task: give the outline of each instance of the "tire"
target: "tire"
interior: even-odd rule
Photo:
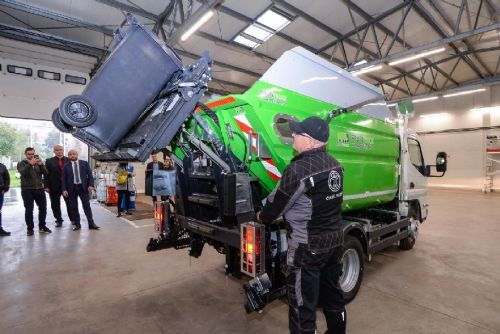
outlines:
[[[61,119],[68,124],[75,127],[81,128],[86,127],[92,125],[96,121],[97,117],[97,111],[94,105],[87,97],[80,95],[71,95],[65,98],[64,98],[60,105],[60,111]]]
[[[360,288],[363,277],[364,267],[364,252],[360,241],[356,238],[348,234],[345,238],[342,253],[341,262],[343,265],[343,272],[339,280],[339,285],[343,293],[345,302],[348,303],[354,299]]]
[[[62,122],[61,116],[59,110],[59,108],[57,108],[53,111],[51,119],[54,125],[60,132],[66,133],[70,133],[70,131],[71,127],[63,121]]]
[[[417,210],[413,208],[409,211],[409,216],[411,220],[411,224],[409,228],[416,231],[413,234],[405,238],[400,240],[398,245],[401,250],[410,250],[414,248],[418,234],[418,233],[420,218]]]

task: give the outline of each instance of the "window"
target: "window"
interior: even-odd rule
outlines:
[[[85,85],[86,83],[86,78],[82,77],[74,76],[70,75],[66,75],[65,77],[65,81],[71,83]]]
[[[279,114],[275,116],[274,123],[274,128],[276,133],[281,141],[286,144],[293,144],[293,140],[292,131],[290,130],[289,123],[291,121],[298,121],[298,119],[289,115]]]
[[[257,18],[257,20],[248,26],[232,40],[233,41],[251,49],[255,49],[270,38],[275,34],[286,26],[291,22],[292,18],[291,16],[276,8],[270,8]]]
[[[32,70],[33,69],[24,67],[12,65],[7,65],[7,70],[9,73],[27,76],[32,76]]]
[[[418,141],[414,139],[408,138],[408,148],[410,156],[410,159],[413,165],[423,174],[425,174],[425,170],[424,161],[422,154],[420,145]]]
[[[39,78],[50,80],[54,80],[59,81],[61,77],[60,73],[53,72],[42,70],[38,70],[37,74]]]

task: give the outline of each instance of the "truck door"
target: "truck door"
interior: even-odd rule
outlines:
[[[405,200],[418,200],[421,207],[421,218],[425,220],[427,209],[427,204],[426,200],[427,190],[427,179],[425,175],[425,165],[420,144],[417,139],[409,137],[408,139],[408,153],[405,160],[406,196]]]

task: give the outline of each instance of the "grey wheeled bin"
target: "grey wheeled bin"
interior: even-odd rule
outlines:
[[[103,152],[113,150],[119,142],[133,126],[142,113],[169,81],[176,72],[182,69],[182,62],[173,50],[160,41],[153,33],[138,24],[130,15],[127,19],[128,26],[125,31],[120,30],[115,36],[115,46],[112,52],[88,84],[81,95],[72,95],[64,98],[59,107],[60,119],[64,128],[69,128],[72,135]]]

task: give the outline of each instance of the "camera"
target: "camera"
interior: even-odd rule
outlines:
[[[40,159],[39,155],[34,155],[35,160],[36,159]]]
[[[256,312],[261,313],[264,307],[267,303],[267,294],[272,285],[268,275],[266,273],[251,280],[243,286],[244,291],[247,298],[247,302],[245,305],[246,312],[249,313],[256,311]]]

